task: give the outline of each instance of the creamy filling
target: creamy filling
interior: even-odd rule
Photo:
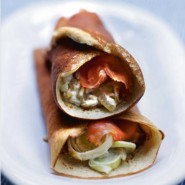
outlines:
[[[62,77],[61,79],[60,88],[62,98],[63,96],[64,101],[83,108],[86,109],[101,107],[103,107],[109,111],[111,112],[115,110],[120,101],[119,92],[121,87],[120,86],[120,82],[115,82],[112,80],[108,82],[101,85],[97,88],[91,89],[89,89],[82,87],[78,78],[78,77],[71,75],[70,75],[66,77]]]

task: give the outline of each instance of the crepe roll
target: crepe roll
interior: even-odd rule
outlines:
[[[51,45],[47,53],[47,59],[51,66],[52,89],[55,100],[59,108],[69,115],[73,117],[84,119],[100,119],[116,115],[129,109],[137,103],[144,93],[145,87],[143,76],[139,66],[136,61],[128,51],[116,43],[111,35],[107,30],[100,19],[97,14],[83,10],[69,18],[61,17],[57,23],[52,38]]]

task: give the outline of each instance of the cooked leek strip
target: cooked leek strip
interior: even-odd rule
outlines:
[[[120,165],[121,161],[121,155],[120,150],[110,149],[108,152],[101,156],[94,159],[90,159],[89,162],[89,166],[93,169],[100,172],[109,173],[114,169],[115,169]],[[112,169],[110,170],[106,170],[109,168],[105,168],[108,167]],[[103,171],[102,169],[103,166]]]
[[[119,150],[121,157],[122,160],[125,161],[127,157],[127,153],[125,149],[126,148],[116,148]]]
[[[121,141],[115,141],[111,147],[112,148],[123,148],[129,153],[135,150],[136,148],[136,144],[131,142]]]
[[[95,149],[83,152],[80,152],[75,150],[73,138],[69,138],[68,141],[68,149],[72,157],[73,157],[79,160],[83,161],[95,158],[100,156],[107,152],[110,147],[111,147],[113,143],[113,139],[111,135],[106,135],[105,137],[105,141],[99,146],[96,148]]]
[[[99,165],[95,164],[90,161],[89,162],[89,166],[93,169],[99,172],[106,173],[104,174],[109,174],[112,170],[112,168],[108,166],[104,165]]]

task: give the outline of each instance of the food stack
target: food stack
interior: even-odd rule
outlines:
[[[55,27],[50,46],[46,49],[38,49],[34,51],[35,64],[38,86],[43,113],[48,133],[48,143],[50,147],[51,155],[51,167],[57,174],[71,177],[92,179],[99,178],[109,178],[128,175],[140,172],[150,167],[154,162],[164,135],[154,124],[140,113],[136,105],[144,93],[145,88],[144,79],[140,68],[138,64],[128,51],[116,43],[110,33],[108,32],[97,14],[83,10],[69,18],[63,17],[59,19]]]

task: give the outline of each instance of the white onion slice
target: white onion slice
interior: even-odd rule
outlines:
[[[106,167],[107,167],[111,168],[111,172],[114,168],[115,170],[121,163],[121,158],[122,160],[121,155],[122,155],[120,150],[110,149],[108,152],[101,156],[94,159],[90,159],[89,162],[89,166],[93,169],[97,171],[106,173],[110,173],[110,170],[105,171],[102,171],[102,167],[103,165],[103,170],[105,170],[104,168]]]
[[[125,148],[128,153],[133,152],[136,148],[136,144],[131,142],[121,141],[115,141],[111,147],[112,148]]]
[[[69,138],[68,141],[68,149],[72,157],[74,157],[76,159],[83,161],[91,159],[93,159],[102,155],[105,154],[112,145],[113,143],[113,139],[111,135],[106,135],[105,137],[105,141],[101,145],[96,148],[95,149],[83,152],[79,152],[74,149],[73,142],[72,143],[73,138]]]
[[[112,170],[112,168],[108,166],[104,165],[99,165],[91,163],[91,161],[89,161],[89,166],[96,171],[101,172],[107,174],[109,174]]]

